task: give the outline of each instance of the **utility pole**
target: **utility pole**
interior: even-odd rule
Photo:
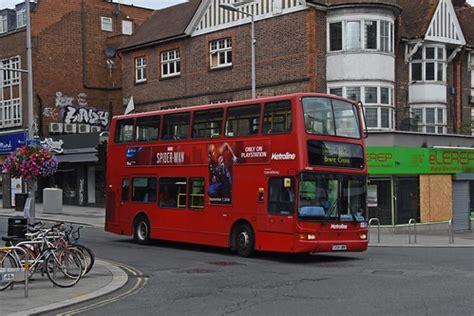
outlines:
[[[34,121],[33,108],[33,69],[32,62],[31,27],[31,19],[30,0],[25,0],[26,6],[27,26],[26,43],[27,62],[28,70],[27,89],[28,121],[28,139],[33,141],[34,137],[34,130],[33,125]],[[32,180],[27,183],[28,191],[28,195],[31,200],[29,213],[30,223],[35,223],[35,202],[36,180]]]

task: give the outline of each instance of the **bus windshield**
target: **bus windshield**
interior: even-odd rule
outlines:
[[[322,97],[303,97],[302,100],[305,124],[306,132],[310,134],[326,135],[347,137],[356,138],[360,138],[358,119],[356,108],[354,105],[348,102]]]
[[[306,219],[325,220],[330,219],[364,221],[363,215],[365,212],[366,190],[366,176],[334,174],[316,174],[307,172],[300,175],[299,190],[299,205],[298,209],[299,217]]]

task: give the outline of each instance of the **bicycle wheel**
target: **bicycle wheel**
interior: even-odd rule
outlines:
[[[11,269],[15,269],[19,268],[19,266],[18,262],[11,253],[4,251],[0,251],[0,268],[2,272],[6,272]],[[0,291],[2,291],[6,289],[12,285],[13,281],[13,279],[12,279],[5,274],[3,277],[4,278],[0,277]]]
[[[82,265],[81,260],[76,253],[67,249],[58,249],[52,251],[48,256],[45,262],[47,275],[50,280],[54,285],[65,288],[74,286],[80,279],[82,274]]]
[[[78,256],[81,261],[82,269],[81,276],[84,276],[86,273],[86,269],[88,265],[88,261],[85,254],[79,248],[75,246],[68,246],[67,249],[73,252]]]
[[[95,262],[95,255],[93,251],[89,248],[81,244],[73,244],[72,246],[77,248],[77,249],[83,253],[86,259],[87,264],[85,267],[85,272],[82,274],[84,275],[90,272]]]

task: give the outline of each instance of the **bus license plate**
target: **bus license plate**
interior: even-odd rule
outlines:
[[[332,248],[333,251],[343,251],[347,250],[347,245],[343,244],[335,244],[337,245],[333,245]]]

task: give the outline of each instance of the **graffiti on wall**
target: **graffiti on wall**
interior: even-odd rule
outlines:
[[[109,123],[109,112],[104,110],[95,108],[88,105],[87,96],[85,93],[79,93],[76,98],[64,95],[62,92],[56,92],[56,99],[55,104],[57,108],[59,108],[63,118],[63,122],[68,124],[75,123],[93,125],[104,127],[107,127]],[[55,117],[55,111],[51,110],[49,107],[47,112],[50,117]]]

